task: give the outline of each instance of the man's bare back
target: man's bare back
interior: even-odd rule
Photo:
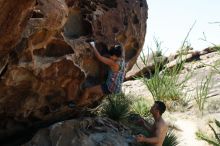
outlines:
[[[163,119],[164,118],[160,118],[160,120],[159,121],[155,121],[155,125],[152,127],[156,128],[154,129],[155,133],[154,133],[157,138],[158,135],[159,139],[159,142],[158,143],[153,145],[154,146],[162,146],[163,144],[163,142],[166,136],[167,130],[168,132],[168,127],[166,123]]]

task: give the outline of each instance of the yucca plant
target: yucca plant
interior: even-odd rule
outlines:
[[[172,67],[165,66],[163,63],[165,63],[160,59],[164,59],[161,57],[154,55],[159,53],[151,53],[153,54],[154,64],[154,71],[152,72],[148,72],[150,73],[150,77],[148,78],[143,75],[143,80],[146,85],[151,93],[155,101],[156,100],[160,100],[166,102],[179,101],[179,100],[183,95],[182,90],[184,86],[184,83],[190,78],[192,74],[188,73],[182,81],[179,81],[180,72],[184,67],[184,65],[186,61],[183,56],[186,52],[185,51],[190,47],[189,44],[185,44],[187,43],[187,39],[191,31],[195,24],[195,22],[188,32],[178,52],[179,52],[176,64]],[[155,39],[154,39],[156,46],[156,52],[162,52],[161,46],[161,42],[160,42]],[[148,58],[146,59],[145,55],[141,55],[143,56],[140,56],[142,61],[146,66],[147,64]],[[153,50],[150,48],[148,48],[148,50]]]
[[[116,121],[119,121],[125,119],[129,114],[130,110],[131,100],[126,96],[122,93],[118,94],[114,94],[107,96],[106,101],[103,103],[102,108],[102,114]]]
[[[180,100],[178,99],[182,96],[182,92],[181,91],[186,80],[189,79],[187,75],[186,77],[185,80],[181,82],[178,83],[179,75],[179,73],[183,68],[185,62],[183,61],[182,60],[182,54],[180,54],[178,58],[178,64],[176,65],[172,68],[166,68],[163,64],[162,58],[159,58],[153,55],[154,63],[154,71],[152,74],[150,71],[150,79],[146,78],[143,74],[143,81],[148,88],[152,95],[155,101],[156,100],[169,101],[176,100]],[[161,50],[161,43],[157,42],[155,39],[157,50]],[[143,54],[141,57],[141,60],[147,65],[146,59]]]
[[[176,146],[180,143],[179,142],[177,137],[172,130],[169,130],[164,140],[163,145],[164,146]]]
[[[208,136],[204,134],[200,131],[196,133],[196,136],[200,139],[205,141],[214,146],[220,146],[220,131],[216,132],[218,131],[209,123],[209,127],[210,127],[214,135],[213,137]],[[215,120],[216,127],[217,127],[219,131],[220,129],[220,122],[217,120]]]

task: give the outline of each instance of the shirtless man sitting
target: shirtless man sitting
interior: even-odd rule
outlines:
[[[141,134],[136,136],[135,138],[137,142],[140,142],[152,144],[154,146],[162,146],[168,129],[168,126],[164,120],[163,121],[162,114],[165,112],[166,108],[165,104],[163,102],[159,101],[155,101],[154,105],[151,107],[150,111],[153,116],[154,120],[155,120],[153,125],[152,127],[150,126],[142,119],[138,121],[145,129],[151,133],[153,137],[145,137],[145,136]]]

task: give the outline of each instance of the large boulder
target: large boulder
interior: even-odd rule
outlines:
[[[85,88],[94,85],[99,84],[106,79],[106,67],[95,58],[92,50],[87,41],[95,40],[98,49],[104,56],[106,49],[115,44],[120,42],[123,46],[128,70],[133,66],[142,48],[145,39],[147,12],[148,8],[145,0],[132,0],[128,1],[114,0],[35,0],[22,0],[12,1],[0,0],[1,9],[0,22],[1,27],[0,50],[0,118],[2,119],[0,123],[0,141],[14,134],[19,130],[27,128],[40,126],[36,123],[49,122],[68,113],[74,118],[81,113],[81,110],[71,109],[64,106],[67,101],[72,100],[79,99]],[[100,100],[100,98],[95,99]]]
[[[128,138],[131,137],[131,130],[123,125],[116,122],[110,119],[102,117],[98,117],[94,118],[84,118],[66,121],[57,123],[50,127],[45,129],[42,129],[36,133],[36,135],[27,143],[21,146],[77,146],[98,146],[96,145],[104,146],[108,145],[117,146],[130,146],[132,141]]]

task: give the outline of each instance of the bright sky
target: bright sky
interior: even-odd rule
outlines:
[[[195,21],[196,21],[195,25],[192,30],[187,40],[195,50],[201,50],[209,46],[213,46],[211,44],[199,39],[203,37],[203,31],[208,41],[218,45],[220,44],[220,23],[209,24],[212,22],[220,22],[220,0],[147,0],[148,5],[149,9],[148,11],[147,30],[146,39],[145,37],[144,51],[148,47],[154,47],[155,45],[153,38],[157,38],[162,43],[162,47],[166,55],[176,51],[181,45],[188,32],[192,26]]]

